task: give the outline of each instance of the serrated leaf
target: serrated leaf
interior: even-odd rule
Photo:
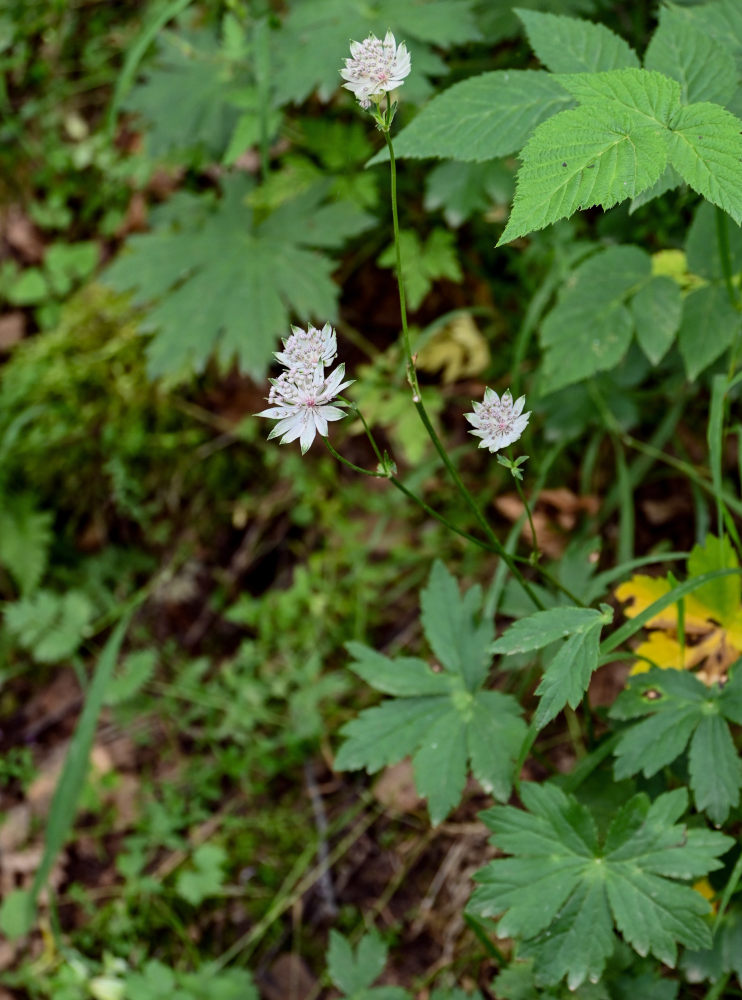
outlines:
[[[341,728],[340,734],[345,740],[335,757],[334,766],[338,771],[364,768],[369,773],[374,773],[387,765],[395,763],[414,752],[429,730],[442,717],[450,713],[449,699],[433,696],[425,698],[412,698],[387,701],[376,707],[365,710]]]
[[[683,305],[681,292],[677,283],[667,276],[655,276],[634,295],[630,305],[638,343],[651,364],[657,365],[666,354],[673,342],[680,326]]]
[[[467,731],[468,754],[472,773],[484,790],[500,801],[505,801],[509,796],[512,783],[512,762],[508,755],[503,753],[503,748],[519,748],[525,733],[523,722],[513,710],[513,704],[506,695],[496,691],[481,691],[472,705]]]
[[[45,590],[39,590],[29,597],[22,598],[6,607],[4,621],[8,630],[38,663],[56,663],[68,658],[78,649],[93,614],[93,608],[85,593],[72,589],[61,595]]]
[[[525,783],[521,794],[527,813],[505,805],[488,810],[482,817],[494,834],[494,843],[514,857],[493,860],[475,876],[478,886],[469,905],[475,913],[499,917],[498,935],[520,938],[520,953],[534,958],[542,984],[553,985],[565,977],[571,990],[589,978],[598,980],[616,943],[610,930],[614,925],[627,942],[643,956],[650,952],[670,966],[675,964],[677,942],[697,946],[698,940],[712,941],[705,915],[709,904],[693,889],[672,880],[721,868],[718,858],[734,844],[730,837],[704,830],[690,830],[674,823],[688,804],[684,789],[662,795],[651,804],[645,794],[634,796],[619,813],[601,849],[597,843],[584,807],[553,786]]]
[[[431,822],[437,826],[459,803],[466,783],[467,747],[467,727],[459,711],[453,705],[450,711],[436,722],[425,735],[413,758],[415,785],[419,794],[427,799]]]
[[[386,945],[376,933],[364,935],[354,952],[348,940],[335,930],[331,930],[327,956],[328,972],[334,984],[349,996],[361,992],[371,985],[383,970],[386,963],[387,953]]]
[[[521,153],[523,164],[518,175],[516,194],[510,218],[497,246],[574,214],[576,210],[600,205],[606,209],[627,198],[632,198],[655,183],[664,171],[667,160],[667,144],[663,133],[655,126],[641,123],[635,114],[591,104],[572,110],[564,111],[539,125]]]
[[[678,342],[688,378],[693,380],[710,365],[719,358],[734,340],[742,322],[742,317],[729,301],[727,290],[720,282],[693,290],[684,298],[682,318],[678,334]],[[714,336],[709,336],[709,330],[714,330]]]
[[[742,600],[742,580],[739,575],[732,575],[709,582],[698,588],[694,593],[694,599],[712,609],[714,617],[722,623],[730,622],[739,611]],[[713,535],[708,535],[704,541],[703,545],[697,544],[692,549],[687,561],[688,576],[695,577],[719,569],[739,567],[739,559],[727,535],[720,539]]]
[[[20,495],[5,497],[0,512],[0,564],[11,574],[23,597],[29,596],[39,584],[46,568],[52,536],[52,512],[37,510],[30,496]]]
[[[468,690],[472,691],[481,686],[485,679],[491,662],[491,644],[494,637],[494,626],[491,620],[477,621],[482,599],[481,590],[478,586],[471,587],[462,598],[457,582],[440,560],[435,560],[428,583],[421,593],[421,619],[426,637],[434,653],[447,670],[459,675],[464,679]]]
[[[127,110],[141,116],[149,127],[146,140],[150,155],[158,159],[183,150],[197,151],[214,159],[221,158],[238,117],[238,112],[228,102],[229,92],[239,84],[239,65],[220,56],[218,39],[209,29],[197,32],[161,33],[158,52],[154,66],[148,70],[143,81],[134,87],[124,105]]]
[[[597,73],[564,74],[557,77],[560,84],[582,105],[598,105],[606,108],[610,106],[617,111],[626,111],[643,123],[665,128],[680,102],[681,88],[677,82],[661,74],[636,68]]]
[[[689,759],[690,785],[697,808],[706,812],[716,824],[724,822],[730,810],[738,804],[742,767],[724,715],[728,705],[733,710],[734,698],[742,692],[742,675],[735,675],[726,687],[731,690],[726,704],[718,684],[708,688],[691,673],[653,668],[650,672],[637,675],[612,706],[611,715],[617,718],[648,717],[623,731],[616,747],[614,771],[617,780],[639,772],[649,777],[671,764],[683,753],[690,742]]]
[[[710,2],[689,6],[674,5],[674,10],[685,18],[695,31],[711,36],[732,52],[736,59],[738,67],[742,69],[742,9],[736,0],[710,0]]]
[[[626,41],[603,25],[580,19],[515,8],[515,12],[523,23],[529,43],[541,62],[554,73],[591,72],[639,66],[639,59]]]
[[[472,0],[427,0],[414,4],[400,4],[394,0],[378,0],[372,6],[362,0],[312,0],[311,5],[302,0],[294,0],[279,32],[273,32],[274,58],[274,104],[301,103],[316,89],[321,100],[326,101],[342,86],[339,69],[349,54],[350,39],[361,40],[373,32],[383,35],[388,29],[407,44],[416,71],[404,82],[404,100],[419,99],[431,91],[427,76],[444,74],[448,69],[434,54],[430,45],[445,48],[479,39],[479,31],[474,17]]]
[[[713,946],[706,951],[694,950],[686,950],[680,964],[688,982],[697,983],[707,980],[717,981],[726,973],[733,973],[742,981],[742,908],[730,907],[723,916],[719,924],[715,928]]]
[[[438,96],[433,98],[411,123],[401,130],[394,142],[395,157],[436,157],[467,161],[484,161],[509,155],[520,150],[536,126],[573,103],[572,98],[548,72],[530,70],[508,70],[485,73],[453,85]],[[385,149],[369,162],[374,163],[388,159]]]
[[[742,222],[742,133],[742,121],[718,105],[707,103],[696,103],[678,110],[671,122],[671,136],[668,148],[668,161],[691,187],[709,201],[726,211],[738,225]]]
[[[604,621],[602,613],[590,608],[567,607],[536,612],[511,624],[503,635],[495,641],[491,648],[492,652],[508,655],[540,649],[559,639],[566,638],[574,634],[584,634],[592,629],[598,620]]]
[[[148,234],[131,237],[124,252],[105,273],[105,280],[120,290],[133,290],[135,302],[158,302],[149,312],[149,321],[160,330],[148,346],[149,370],[153,376],[202,370],[213,352],[225,367],[236,358],[243,369],[256,377],[263,377],[278,339],[288,331],[291,313],[323,323],[335,315],[338,290],[331,278],[333,261],[307,247],[338,247],[345,239],[366,229],[372,219],[349,203],[326,205],[322,201],[327,188],[323,183],[303,193],[293,202],[284,205],[259,224],[247,202],[252,183],[242,176],[224,178],[224,196],[216,206],[182,192],[167,205],[167,221]]]
[[[544,393],[552,392],[604,370],[611,370],[621,361],[629,347],[634,326],[634,317],[626,302],[650,279],[651,263],[650,257],[636,246],[611,247],[592,256],[574,271],[559,300],[542,325],[540,333],[541,346],[544,352],[542,373]]]
[[[223,869],[227,859],[226,851],[220,845],[205,843],[196,848],[192,857],[192,868],[181,871],[177,877],[175,886],[177,894],[193,906],[197,906],[206,899],[218,893],[223,883],[224,877]]]
[[[629,210],[629,214],[633,214],[637,210],[654,199],[663,195],[669,191],[679,187],[683,182],[682,178],[672,167],[668,165],[658,180],[648,188],[632,199]]]
[[[659,25],[652,37],[645,54],[646,69],[659,71],[681,83],[683,103],[709,101],[725,105],[736,89],[738,76],[734,58],[727,45],[715,40],[691,24],[681,11],[674,7],[662,6],[659,11]]]
[[[375,689],[387,694],[403,697],[450,694],[454,680],[447,673],[434,673],[425,661],[414,658],[398,657],[392,660],[373,649],[359,642],[348,642],[346,648],[354,658],[354,662],[350,664],[350,669]]]

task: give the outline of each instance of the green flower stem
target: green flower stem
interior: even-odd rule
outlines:
[[[729,300],[733,307],[739,308],[738,296],[733,281],[733,277],[728,226],[728,216],[719,206],[715,207],[716,230],[717,242],[722,270]]]
[[[346,400],[342,397],[339,398],[343,401],[346,402],[353,414],[359,418],[363,426],[366,435],[371,445],[378,462],[383,465],[384,461],[379,448],[369,426],[362,413],[355,403]]]
[[[323,440],[331,454],[340,462],[355,471],[364,475],[376,478],[389,478],[385,472],[376,470],[367,470],[352,463],[341,455],[332,445],[327,437],[323,437]]]
[[[540,557],[540,553],[538,548],[536,532],[529,505],[519,480],[514,474],[513,478],[519,498],[523,504],[526,511],[532,537],[532,554],[533,564],[536,565]]]

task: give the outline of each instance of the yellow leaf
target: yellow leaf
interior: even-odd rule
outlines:
[[[417,366],[424,371],[431,372],[442,370],[442,382],[447,385],[464,377],[480,374],[489,366],[490,355],[487,343],[470,315],[466,313],[458,316],[434,334],[417,355]]]

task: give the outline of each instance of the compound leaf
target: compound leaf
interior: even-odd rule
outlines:
[[[605,26],[580,19],[516,8],[515,12],[523,23],[529,43],[540,61],[553,73],[592,72],[639,66],[639,59],[628,43]]]
[[[659,11],[659,26],[653,35],[645,54],[645,68],[660,72],[678,81],[682,85],[682,103],[709,101],[724,105],[730,100],[737,86],[738,75],[733,55],[728,47],[692,25],[680,10],[674,7],[662,6]]]
[[[455,84],[429,102],[410,124],[401,130],[394,143],[395,155],[402,157],[436,157],[468,161],[482,161],[510,155],[520,150],[536,126],[573,103],[570,96],[548,72],[530,70],[491,71]],[[388,158],[385,149],[370,161],[374,163]]]
[[[413,758],[415,783],[418,793],[427,799],[432,823],[437,826],[460,802],[465,785],[467,769],[467,727],[456,707],[452,705],[451,710],[440,718],[426,733]]]
[[[711,932],[704,916],[710,911],[707,901],[691,887],[672,880],[698,877],[722,866],[717,859],[733,845],[732,839],[715,832],[688,828],[675,823],[688,804],[684,788],[661,796],[652,803],[645,794],[636,795],[619,811],[600,848],[589,815],[576,799],[553,786],[526,783],[520,792],[527,813],[510,806],[497,806],[484,813],[482,818],[494,834],[493,843],[512,857],[493,860],[474,877],[479,884],[469,904],[475,913],[499,918],[497,934],[521,939],[520,954],[534,958],[541,985],[554,985],[565,977],[571,990],[600,977],[616,944],[611,929],[615,926],[629,944],[643,956],[650,952],[666,964],[675,965],[677,942],[697,947],[700,941],[711,943]]]
[[[576,109],[563,111],[539,125],[522,151],[523,163],[518,175],[516,194],[510,218],[497,246],[571,215],[577,210],[599,205],[606,209],[627,198],[633,198],[656,182],[664,171],[667,161],[667,144],[664,134],[653,125],[646,124],[635,114],[592,103]]]
[[[93,614],[93,608],[89,599],[81,590],[70,590],[62,595],[46,590],[38,590],[31,596],[23,598],[7,606],[4,617],[6,627],[24,649],[30,652],[38,663],[55,663],[69,658],[80,645]]]
[[[416,750],[432,726],[442,717],[450,713],[449,699],[434,697],[395,699],[363,711],[354,719],[344,725],[339,732],[345,741],[340,748],[333,764],[338,771],[364,768],[369,773],[374,773],[387,765],[395,763]]]
[[[608,108],[608,101],[614,110],[627,111],[645,124],[665,127],[680,103],[681,89],[677,82],[659,73],[638,69],[625,69],[608,72],[596,73],[566,74],[558,76],[559,83],[582,105],[600,105]]]
[[[602,371],[614,368],[623,358],[629,346],[634,326],[633,314],[627,304],[629,299],[648,282],[651,274],[651,259],[645,252],[634,246],[619,246],[609,248],[592,256],[574,271],[563,293],[541,327],[540,340],[544,352],[542,378],[544,392],[552,392]]]
[[[224,196],[215,206],[183,192],[165,206],[164,222],[151,233],[132,237],[128,243],[130,253],[123,253],[106,272],[106,280],[118,289],[133,290],[137,303],[157,301],[148,318],[158,331],[148,347],[150,374],[181,374],[185,368],[201,372],[213,353],[225,367],[236,358],[243,369],[258,378],[264,375],[278,337],[288,331],[290,312],[324,322],[335,315],[338,290],[331,278],[334,262],[307,247],[338,247],[346,238],[366,230],[372,219],[349,203],[323,205],[326,185],[320,184],[258,223],[248,202],[252,182],[235,175],[223,180]]]
[[[0,510],[0,563],[10,574],[18,586],[22,596],[28,596],[36,589],[45,571],[52,537],[52,513],[38,510],[28,495],[3,497],[3,506]]]
[[[697,808],[706,812],[715,823],[724,823],[731,808],[738,805],[742,768],[726,719],[737,722],[736,702],[742,695],[742,671],[737,670],[723,690],[718,684],[707,686],[690,672],[653,668],[649,672],[636,675],[612,706],[611,715],[615,718],[635,718],[640,715],[649,716],[623,732],[616,747],[614,771],[617,781],[641,771],[648,778],[676,760],[690,743],[689,758],[690,785]]]

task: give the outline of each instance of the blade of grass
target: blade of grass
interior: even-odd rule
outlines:
[[[633,488],[627,465],[623,447],[619,439],[613,435],[613,443],[616,461],[617,481],[619,504],[619,533],[617,549],[617,556],[620,563],[628,562],[633,558],[635,527]]]

